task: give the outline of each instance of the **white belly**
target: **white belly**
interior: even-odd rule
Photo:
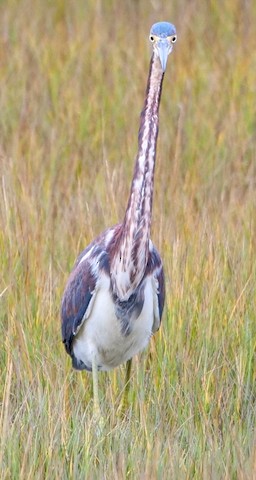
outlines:
[[[73,341],[73,350],[76,358],[82,361],[87,367],[91,368],[92,360],[95,357],[95,362],[101,370],[109,370],[117,366],[131,358],[146,347],[151,337],[154,318],[155,289],[154,291],[151,277],[147,278],[145,283],[144,302],[141,312],[138,317],[131,320],[131,329],[129,335],[124,335],[121,330],[121,321],[115,316],[115,306],[109,290],[110,284],[110,279],[104,273],[102,275],[91,312],[89,316]]]

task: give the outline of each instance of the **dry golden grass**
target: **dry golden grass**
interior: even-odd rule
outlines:
[[[251,479],[256,476],[255,433],[256,380],[255,376],[256,172],[256,5],[254,1],[229,0],[210,2],[176,0],[172,2],[139,0],[115,1],[88,0],[50,1],[11,0],[0,4],[0,124],[1,138],[0,237],[1,271],[0,275],[1,397],[0,432],[0,477],[4,479],[122,479]],[[61,343],[59,316],[60,300],[67,277],[78,252],[99,232],[122,218],[127,201],[135,154],[139,114],[142,106],[150,54],[147,37],[151,23],[163,19],[172,21],[177,26],[178,38],[166,72],[161,105],[152,236],[164,259],[167,283],[167,302],[161,331],[154,338],[149,349],[134,362],[128,421],[121,421],[116,414],[124,384],[124,367],[100,376],[101,404],[105,419],[102,435],[97,436],[92,418],[91,380],[90,374],[74,372]]]

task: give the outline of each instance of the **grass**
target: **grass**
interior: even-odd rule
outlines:
[[[201,2],[197,0],[165,2],[161,1],[68,1],[13,0],[0,3],[0,123],[1,139],[0,162],[0,247],[1,261],[0,284],[0,391],[1,403],[0,426],[0,478],[5,479],[159,479],[256,479],[255,431],[256,415],[255,341],[256,337],[255,292],[256,262],[256,107],[255,70],[256,4],[246,1]],[[163,89],[157,161],[152,236],[164,259],[167,284],[167,301],[161,330],[153,339],[150,346],[133,364],[128,420],[121,420],[116,414],[124,386],[125,366],[100,376],[101,405],[105,420],[102,436],[98,436],[92,417],[92,383],[90,374],[74,372],[61,343],[59,309],[64,285],[77,254],[97,233],[122,218],[127,201],[135,154],[139,115],[143,100],[150,53],[146,39],[151,23],[162,19],[172,20],[177,26],[178,41],[169,61]]]

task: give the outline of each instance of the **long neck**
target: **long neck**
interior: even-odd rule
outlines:
[[[129,200],[121,232],[120,240],[116,249],[112,263],[111,273],[114,290],[120,299],[127,300],[138,285],[143,277],[148,259],[152,209],[153,193],[154,172],[159,119],[158,115],[163,78],[163,74],[159,59],[153,54],[151,60],[145,101],[143,109],[141,113],[139,133],[138,138],[138,152],[135,165]]]

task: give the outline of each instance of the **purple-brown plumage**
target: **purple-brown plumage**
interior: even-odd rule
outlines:
[[[152,26],[150,38],[153,43],[153,54],[151,59],[144,106],[141,114],[138,141],[138,150],[128,204],[123,222],[103,232],[80,254],[70,275],[64,292],[61,311],[63,340],[67,353],[72,357],[73,365],[76,369],[98,370],[108,370],[130,359],[147,345],[152,334],[159,328],[164,305],[165,295],[164,273],[161,259],[150,238],[155,162],[159,120],[158,115],[164,72],[168,55],[176,38],[175,26],[164,22]]]

